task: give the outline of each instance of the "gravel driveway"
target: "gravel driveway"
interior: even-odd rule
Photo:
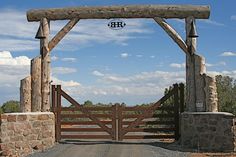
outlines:
[[[121,142],[105,141],[69,141],[59,144],[58,144],[52,148],[44,152],[40,153],[36,153],[32,155],[28,156],[29,157],[188,157],[191,153],[178,151],[178,145],[176,144],[169,144],[155,141],[151,140],[130,140],[128,141]]]

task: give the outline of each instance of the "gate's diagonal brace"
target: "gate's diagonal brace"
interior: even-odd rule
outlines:
[[[93,121],[97,123],[97,125],[98,125],[105,131],[111,135],[112,135],[112,130],[106,126],[106,125],[101,122],[100,121],[97,117],[93,116],[88,110],[84,108],[77,102],[66,93],[62,90],[61,91],[61,95],[71,103],[71,104],[75,104],[77,108],[78,107],[83,113],[85,113],[88,117],[89,118]]]
[[[76,24],[79,20],[78,18],[74,18],[76,19],[71,19],[57,34],[53,37],[49,43],[49,47],[48,45],[50,51],[62,40],[65,36]]]
[[[145,112],[132,123],[127,127],[125,128],[129,129],[134,128],[139,125],[140,122],[148,116],[146,115],[150,115],[150,113],[153,117],[154,113],[154,112],[151,111],[156,109],[165,101],[171,96],[173,95],[176,90],[175,88],[173,89],[158,101],[147,109],[148,110],[144,111]],[[122,131],[121,134],[123,136],[130,131],[124,130],[126,131]]]

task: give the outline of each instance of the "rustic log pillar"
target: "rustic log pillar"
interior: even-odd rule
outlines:
[[[204,88],[206,95],[206,111],[209,112],[218,112],[218,104],[217,89],[215,77],[210,76],[206,75],[204,75],[205,83],[205,90]]]
[[[20,108],[21,112],[31,112],[31,77],[29,76],[25,78],[20,81]]]
[[[41,110],[42,99],[41,90],[42,90],[41,87],[41,56],[39,56],[31,60],[31,90],[32,88],[31,101],[32,102],[31,104],[32,112],[40,112]]]
[[[196,51],[196,48],[197,42],[196,38],[191,38],[190,39],[189,34],[191,27],[191,23],[194,21],[195,24],[195,19],[192,17],[188,17],[185,19],[186,27],[185,25],[186,33],[186,44],[188,48],[188,52],[190,52],[186,54],[186,110],[188,111],[192,111],[192,112],[196,111],[196,88],[195,67],[195,60],[194,55]]]
[[[45,18],[43,18],[40,22],[43,28],[43,33],[45,37],[46,38],[40,39],[40,44],[41,62],[42,66],[41,64],[42,69],[41,70],[42,72],[41,77],[42,95],[42,104],[41,111],[44,112],[49,111],[50,109],[50,103],[49,99],[50,91],[50,83],[49,85],[50,79],[50,53],[48,45],[49,41],[49,21]]]
[[[205,87],[205,80],[203,74],[205,74],[206,73],[205,58],[199,55],[195,54],[194,55],[195,74],[196,92],[196,99],[195,97],[196,103],[196,111],[206,111],[206,102],[205,104],[206,97],[204,89]]]

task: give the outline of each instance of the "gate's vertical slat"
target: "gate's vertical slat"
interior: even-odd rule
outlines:
[[[123,140],[122,123],[123,119],[122,116],[122,111],[123,113],[122,109],[122,106],[118,104],[116,105],[118,105],[117,109],[118,107],[117,113],[118,111],[118,140],[121,141]]]
[[[61,85],[57,85],[57,141],[60,141],[61,139]]]
[[[179,87],[180,91],[180,113],[184,112],[184,85],[182,82]]]
[[[113,114],[112,121],[112,138],[113,140],[117,140],[117,133],[116,135],[117,129],[117,125],[116,121],[117,117],[117,111],[116,113],[117,109],[117,104],[116,104],[112,106],[112,116]]]
[[[178,84],[174,84],[174,91],[175,89],[174,94],[174,109],[175,111],[174,110],[175,114],[175,140],[178,140],[179,138],[179,95]]]

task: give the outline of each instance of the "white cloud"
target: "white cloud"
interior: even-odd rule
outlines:
[[[66,50],[76,50],[80,48],[85,46],[89,46],[95,43],[106,43],[110,42],[121,45],[127,45],[127,41],[134,38],[141,37],[140,35],[144,35],[152,32],[146,25],[147,21],[140,19],[126,20],[125,18],[124,20],[127,25],[124,29],[118,31],[112,30],[107,27],[108,20],[96,20],[80,20],[78,26],[74,27],[66,37],[59,43],[55,49]],[[29,51],[39,49],[39,40],[35,39],[34,38],[38,28],[38,22],[28,22],[25,15],[25,11],[22,11],[10,9],[1,9],[0,14],[0,30],[5,30],[0,32],[0,46],[1,50],[16,51]],[[65,21],[51,21],[51,36],[54,36],[66,23]]]
[[[224,57],[232,56],[236,56],[236,53],[234,52],[224,52],[219,56],[226,56]]]
[[[69,62],[74,62],[78,59],[74,58],[63,58],[60,60],[64,61]]]
[[[14,58],[9,51],[1,51],[0,54],[0,65],[14,65],[18,66],[25,65],[30,65],[30,59],[26,56],[22,56],[16,57]]]
[[[180,63],[182,64],[178,63],[172,63],[171,62],[170,67],[177,68],[185,68],[185,63]]]
[[[221,66],[225,66],[226,64],[226,62],[222,61],[220,62],[219,62],[215,64],[206,63],[206,65],[205,63],[206,67],[212,67]]]
[[[208,73],[215,76],[218,75],[224,75],[229,76],[235,79],[236,79],[236,70],[231,70],[233,71],[208,71]]]
[[[130,55],[127,53],[122,53],[120,54],[121,58],[126,58]]]
[[[140,55],[136,55],[136,57],[140,58],[144,56],[142,55],[138,54]]]
[[[236,20],[236,15],[233,15],[229,18],[232,20]]]
[[[52,72],[53,76],[55,74],[66,74],[78,72],[77,71],[75,68],[61,67],[54,67],[53,69],[52,67]]]
[[[152,59],[156,57],[153,55],[149,57],[152,58]]]
[[[225,24],[212,20],[208,19],[201,19],[198,21],[204,22],[204,23],[216,26],[225,26]]]
[[[92,72],[93,75],[98,76],[104,76],[104,74],[96,70]]]
[[[64,87],[67,88],[76,87],[80,86],[80,83],[73,80],[68,81],[64,81],[59,79],[55,77],[52,77],[53,83],[53,84],[57,84],[62,85],[63,89]]]
[[[51,57],[51,60],[54,61],[58,60],[58,57],[54,55],[54,56]]]

